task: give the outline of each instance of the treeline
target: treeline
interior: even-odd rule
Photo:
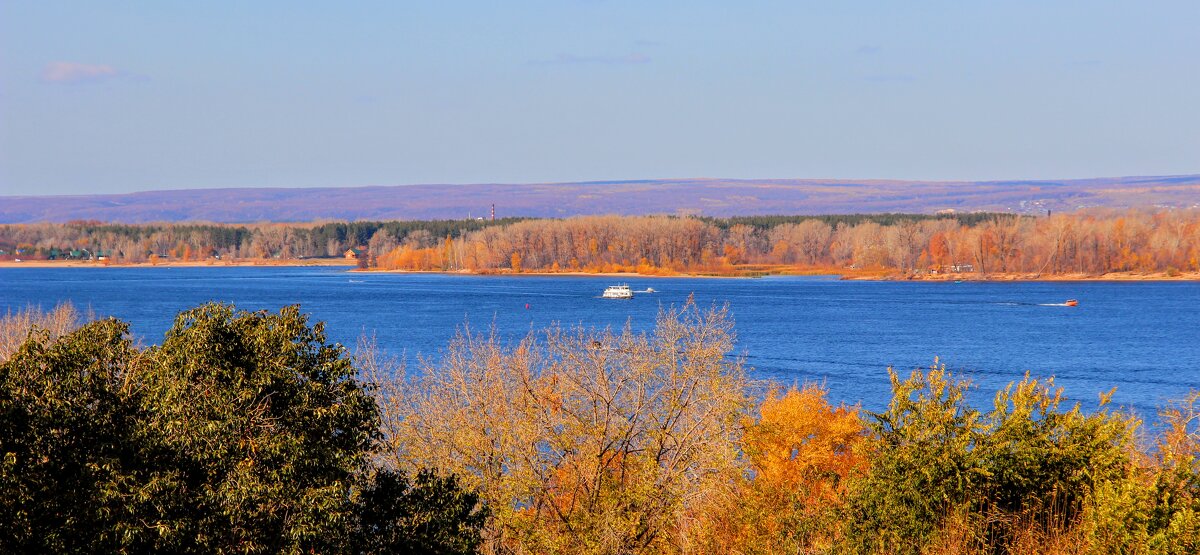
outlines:
[[[887,226],[906,221],[952,220],[960,224],[969,226],[998,218],[1014,218],[1019,216],[1007,213],[979,212],[963,213],[948,212],[935,214],[886,213],[864,214],[840,214],[791,216],[779,215],[740,216],[722,218],[698,216],[697,218],[725,230],[737,225],[747,225],[762,229],[767,229],[785,224],[796,224],[810,220],[817,220],[834,227],[840,224],[853,225],[869,222]]]
[[[81,220],[60,224],[22,224],[0,225],[0,258],[47,259],[103,259],[121,262],[174,261],[192,261],[211,259],[297,259],[321,257],[341,257],[349,249],[361,249],[376,261],[401,246],[413,251],[443,246],[447,239],[460,241],[471,233],[491,226],[508,226],[524,218],[505,218],[500,220],[380,221],[237,225],[223,224],[111,224],[97,221]],[[831,225],[871,222],[887,226],[899,221],[953,220],[967,226],[988,219],[1013,216],[993,214],[921,215],[917,214],[871,214],[863,215],[789,216],[759,216],[727,218],[699,218],[703,222],[724,231],[739,224],[764,229],[816,219]],[[434,263],[417,264],[426,269],[455,265],[452,257],[443,255]]]
[[[1200,210],[1087,212],[1034,218],[1002,214],[779,216],[761,216],[720,219],[666,216],[594,216],[559,219],[364,222],[307,224],[265,224],[249,226],[173,224],[128,226],[87,222],[0,226],[0,258],[100,258],[120,262],[226,259],[288,259],[342,256],[352,249],[362,265],[383,269],[490,272],[639,272],[647,274],[724,273],[770,269],[882,270],[909,274],[938,273],[1102,274],[1112,272],[1200,272]]]
[[[1038,218],[994,214],[945,217],[916,217],[909,215],[732,218],[725,220],[667,217],[581,217],[562,220],[529,220],[484,229],[426,247],[406,243],[388,251],[374,251],[373,263],[381,268],[417,270],[638,272],[648,274],[731,272],[756,266],[783,266],[804,268],[889,270],[903,273],[948,272],[1051,274],[1099,274],[1125,271],[1169,273],[1200,270],[1200,210],[1183,211],[1062,214]]]
[[[732,357],[733,325],[724,310],[702,310],[690,304],[662,311],[652,332],[552,328],[511,345],[493,336],[462,333],[443,354],[411,372],[366,343],[355,357],[325,342],[321,324],[309,325],[293,306],[277,314],[236,312],[229,306],[208,305],[181,314],[159,347],[136,348],[127,339],[127,325],[110,318],[69,330],[70,309],[0,319],[0,328],[35,324],[18,346],[0,345],[0,530],[0,551],[16,553],[451,553],[524,554],[816,553],[973,554],[1192,554],[1200,552],[1200,392],[1164,410],[1155,438],[1141,438],[1138,419],[1103,406],[1090,415],[1067,403],[1052,381],[1026,377],[997,393],[991,411],[967,402],[970,387],[938,365],[905,376],[892,371],[892,401],[879,414],[831,404],[818,386],[761,391]]]
[[[400,238],[404,244],[428,246],[446,237],[456,237],[491,226],[515,223],[520,218],[506,218],[497,220],[379,221],[333,222],[302,224],[149,224],[139,225],[111,224],[94,221],[75,221],[64,224],[18,224],[0,225],[0,259],[105,259],[119,262],[176,261],[193,261],[211,259],[296,259],[322,257],[341,257],[349,249],[369,247],[377,252],[396,247]]]

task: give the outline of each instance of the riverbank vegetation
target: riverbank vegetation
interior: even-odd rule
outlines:
[[[375,222],[309,224],[116,226],[85,222],[0,226],[0,257],[51,258],[102,257],[108,262],[150,262],[212,260],[283,260],[319,257],[351,257],[362,267],[389,270],[491,273],[566,272],[595,273],[633,272],[648,275],[761,275],[771,273],[839,273],[853,276],[926,278],[948,276],[1041,278],[1059,276],[1087,277],[1114,273],[1151,274],[1166,278],[1200,273],[1200,210],[1091,212],[1034,217],[999,214],[769,216],[720,219],[664,216],[609,216],[495,221]]]
[[[0,540],[4,552],[471,553],[894,553],[898,554],[1093,553],[1196,553],[1200,548],[1200,392],[1162,410],[1161,424],[1146,429],[1136,417],[1106,405],[1085,414],[1051,380],[1025,376],[996,394],[989,410],[967,401],[978,392],[937,363],[911,372],[890,371],[893,399],[878,413],[832,402],[818,385],[783,388],[751,382],[739,360],[729,357],[735,336],[727,312],[688,305],[662,310],[652,332],[552,328],[515,342],[465,329],[441,355],[409,369],[366,341],[354,355],[325,342],[322,324],[310,325],[294,306],[273,314],[211,304],[183,313],[159,346],[130,345],[125,324],[111,319],[42,331],[73,315],[30,311],[0,320],[5,353],[0,365],[0,525],[11,532]]]

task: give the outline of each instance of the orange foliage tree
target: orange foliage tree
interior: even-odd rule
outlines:
[[[822,387],[810,384],[798,389],[793,387],[785,392],[774,390],[760,403],[758,421],[747,421],[741,443],[748,471],[722,496],[716,497],[700,520],[708,526],[701,536],[705,553],[772,553],[827,552],[840,540],[839,510],[845,501],[847,486],[852,477],[866,471],[866,460],[861,451],[866,432],[855,407],[831,406]]]

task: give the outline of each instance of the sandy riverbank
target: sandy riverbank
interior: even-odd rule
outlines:
[[[19,262],[12,260],[0,261],[0,268],[151,268],[174,267],[244,267],[267,266],[295,267],[300,266],[322,266],[354,268],[355,261],[336,258],[327,259],[257,260],[215,260],[193,261],[166,261],[134,263],[103,261],[61,260],[23,260]]]
[[[360,270],[365,273],[440,273],[470,275],[487,275],[516,277],[525,276],[551,276],[602,277],[624,279],[687,278],[692,279],[717,278],[746,278],[770,276],[835,276],[844,280],[873,281],[1056,281],[1104,281],[1121,282],[1144,281],[1200,281],[1200,272],[1169,273],[1163,272],[1142,273],[1138,272],[1115,272],[1103,274],[1086,274],[1080,273],[1058,274],[1010,273],[988,273],[905,274],[883,270],[853,270],[832,268],[820,269],[807,268],[803,269],[782,269],[766,271],[738,271],[727,273],[716,272],[699,274],[683,273],[668,275],[644,274],[629,272],[583,272],[579,271],[557,272],[478,272],[460,271],[454,272],[395,270]]]
[[[676,278],[695,278],[746,277],[739,275],[726,275],[692,274],[683,273],[666,275],[654,274],[642,274],[634,272],[594,272],[572,271],[551,272],[539,271],[527,271],[516,273],[508,271],[443,271],[391,270],[371,269],[367,270],[354,270],[355,272],[368,273],[413,274],[444,274],[519,277],[595,277],[643,279]]]
[[[865,277],[861,276],[845,275],[841,279],[856,280],[904,281],[990,281],[995,282],[1018,281],[1060,282],[1065,281],[1133,282],[1138,281],[1200,281],[1200,272],[1112,272],[1101,274],[1072,273],[1060,274],[1014,273],[991,273],[987,274],[971,273],[921,274],[914,275],[894,273],[878,276]]]
[[[1005,273],[973,273],[909,274],[886,270],[806,267],[769,267],[757,266],[724,272],[684,273],[664,275],[629,272],[539,271],[515,273],[503,271],[486,271],[482,272],[460,271],[451,272],[398,270],[358,270],[354,261],[340,258],[319,258],[296,260],[222,260],[119,263],[108,261],[50,260],[0,261],[0,268],[106,268],[207,267],[301,267],[309,266],[341,267],[351,271],[367,273],[439,273],[469,275],[522,276],[602,277],[611,279],[702,278],[758,277],[776,275],[819,275],[836,276],[846,280],[887,281],[1077,281],[1102,281],[1121,282],[1144,281],[1200,281],[1200,272],[1113,272],[1102,274],[1069,273],[1065,274]]]

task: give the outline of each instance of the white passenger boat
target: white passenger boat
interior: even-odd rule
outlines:
[[[606,288],[602,294],[602,298],[611,299],[630,299],[633,297],[633,293],[628,285],[614,285]]]

